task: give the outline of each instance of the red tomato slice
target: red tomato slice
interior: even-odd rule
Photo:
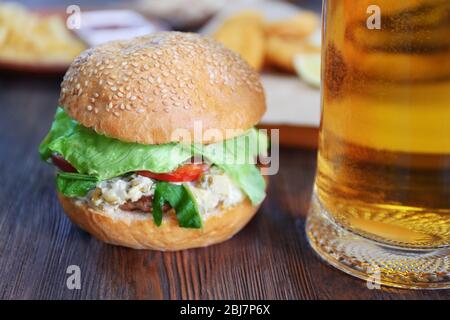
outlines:
[[[172,182],[185,182],[194,181],[200,178],[201,174],[208,169],[209,166],[205,164],[186,164],[169,173],[155,173],[148,171],[138,171],[137,174],[157,180]]]
[[[52,163],[62,171],[67,172],[72,172],[76,173],[77,171],[74,167],[61,156],[57,154],[53,154],[51,155]]]

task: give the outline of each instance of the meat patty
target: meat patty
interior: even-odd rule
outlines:
[[[151,213],[153,208],[152,207],[153,196],[144,196],[139,199],[139,200],[132,202],[133,201],[128,201],[125,203],[119,206],[120,209],[126,211],[138,211],[142,212]],[[163,207],[163,213],[165,213],[171,209],[170,205],[166,203],[165,203]]]

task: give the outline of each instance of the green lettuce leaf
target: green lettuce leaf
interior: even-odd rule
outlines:
[[[247,195],[254,205],[259,203],[265,198],[265,182],[259,170],[253,163],[254,159],[258,154],[267,149],[267,137],[256,129],[252,129],[243,135],[223,142],[206,145],[189,145],[178,143],[155,145],[146,145],[124,142],[98,134],[94,131],[79,124],[68,116],[62,108],[58,108],[51,130],[40,146],[39,149],[42,159],[47,160],[53,152],[61,154],[80,174],[93,177],[97,182],[122,175],[133,171],[146,170],[158,173],[163,173],[172,171],[194,156],[202,156],[223,169],[238,185]],[[62,192],[66,195],[75,194],[82,196],[86,194],[91,183],[70,180],[77,180],[66,177],[60,183]]]
[[[193,147],[197,153],[201,154],[215,164],[224,170],[240,187],[247,195],[253,204],[259,204],[265,197],[265,181],[257,167],[252,163],[256,157],[263,150],[267,150],[268,143],[267,137],[258,130],[253,129],[245,135],[218,143],[206,145],[194,145]]]
[[[52,151],[60,154],[73,166],[82,174],[92,175],[96,177],[100,180],[104,180],[119,176],[129,172],[141,170],[148,170],[157,173],[169,172],[175,169],[182,163],[191,158],[191,152],[186,148],[178,144],[145,145],[134,143],[127,143],[95,133],[94,131],[81,125],[77,124],[69,135],[55,140],[49,143],[48,148]]]
[[[53,141],[63,136],[70,134],[73,128],[77,123],[76,121],[70,118],[67,114],[62,108],[58,107],[50,131],[41,143],[39,147],[39,152],[41,159],[46,160],[50,157],[52,152],[49,148],[49,144]]]
[[[74,173],[59,172],[56,178],[57,190],[66,196],[71,197],[81,197],[85,195],[90,190],[94,188],[98,182],[96,178],[91,176]]]
[[[160,226],[162,222],[163,212],[163,207],[166,202],[170,204],[175,210],[178,222],[180,227],[189,228],[202,228],[202,221],[196,201],[189,188],[185,185],[177,185],[166,182],[158,182],[156,186],[152,205],[153,209],[153,217],[156,225]]]

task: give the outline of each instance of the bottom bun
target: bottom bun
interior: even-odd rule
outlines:
[[[199,247],[203,247],[222,242],[230,238],[243,228],[255,214],[260,206],[252,206],[248,199],[243,202],[216,215],[211,216],[204,221],[203,229],[191,229],[179,227],[177,219],[173,211],[167,215],[159,227],[154,224],[152,216],[148,214],[121,212],[109,213],[93,209],[82,203],[78,203],[73,199],[58,193],[59,199],[67,215],[72,222],[102,241],[112,244],[138,249],[149,249],[165,251],[173,251]]]

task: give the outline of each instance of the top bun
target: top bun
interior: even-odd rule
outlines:
[[[85,51],[72,63],[63,80],[60,100],[60,104],[73,119],[101,134],[127,142],[135,142],[143,144],[159,144],[182,141],[182,137],[174,132],[188,133],[192,142],[207,144],[242,134],[239,130],[248,130],[259,122],[266,109],[263,89],[257,73],[235,53],[211,39],[190,33],[170,32],[162,32],[125,41],[114,41]],[[204,134],[208,129],[214,129],[214,134]]]

